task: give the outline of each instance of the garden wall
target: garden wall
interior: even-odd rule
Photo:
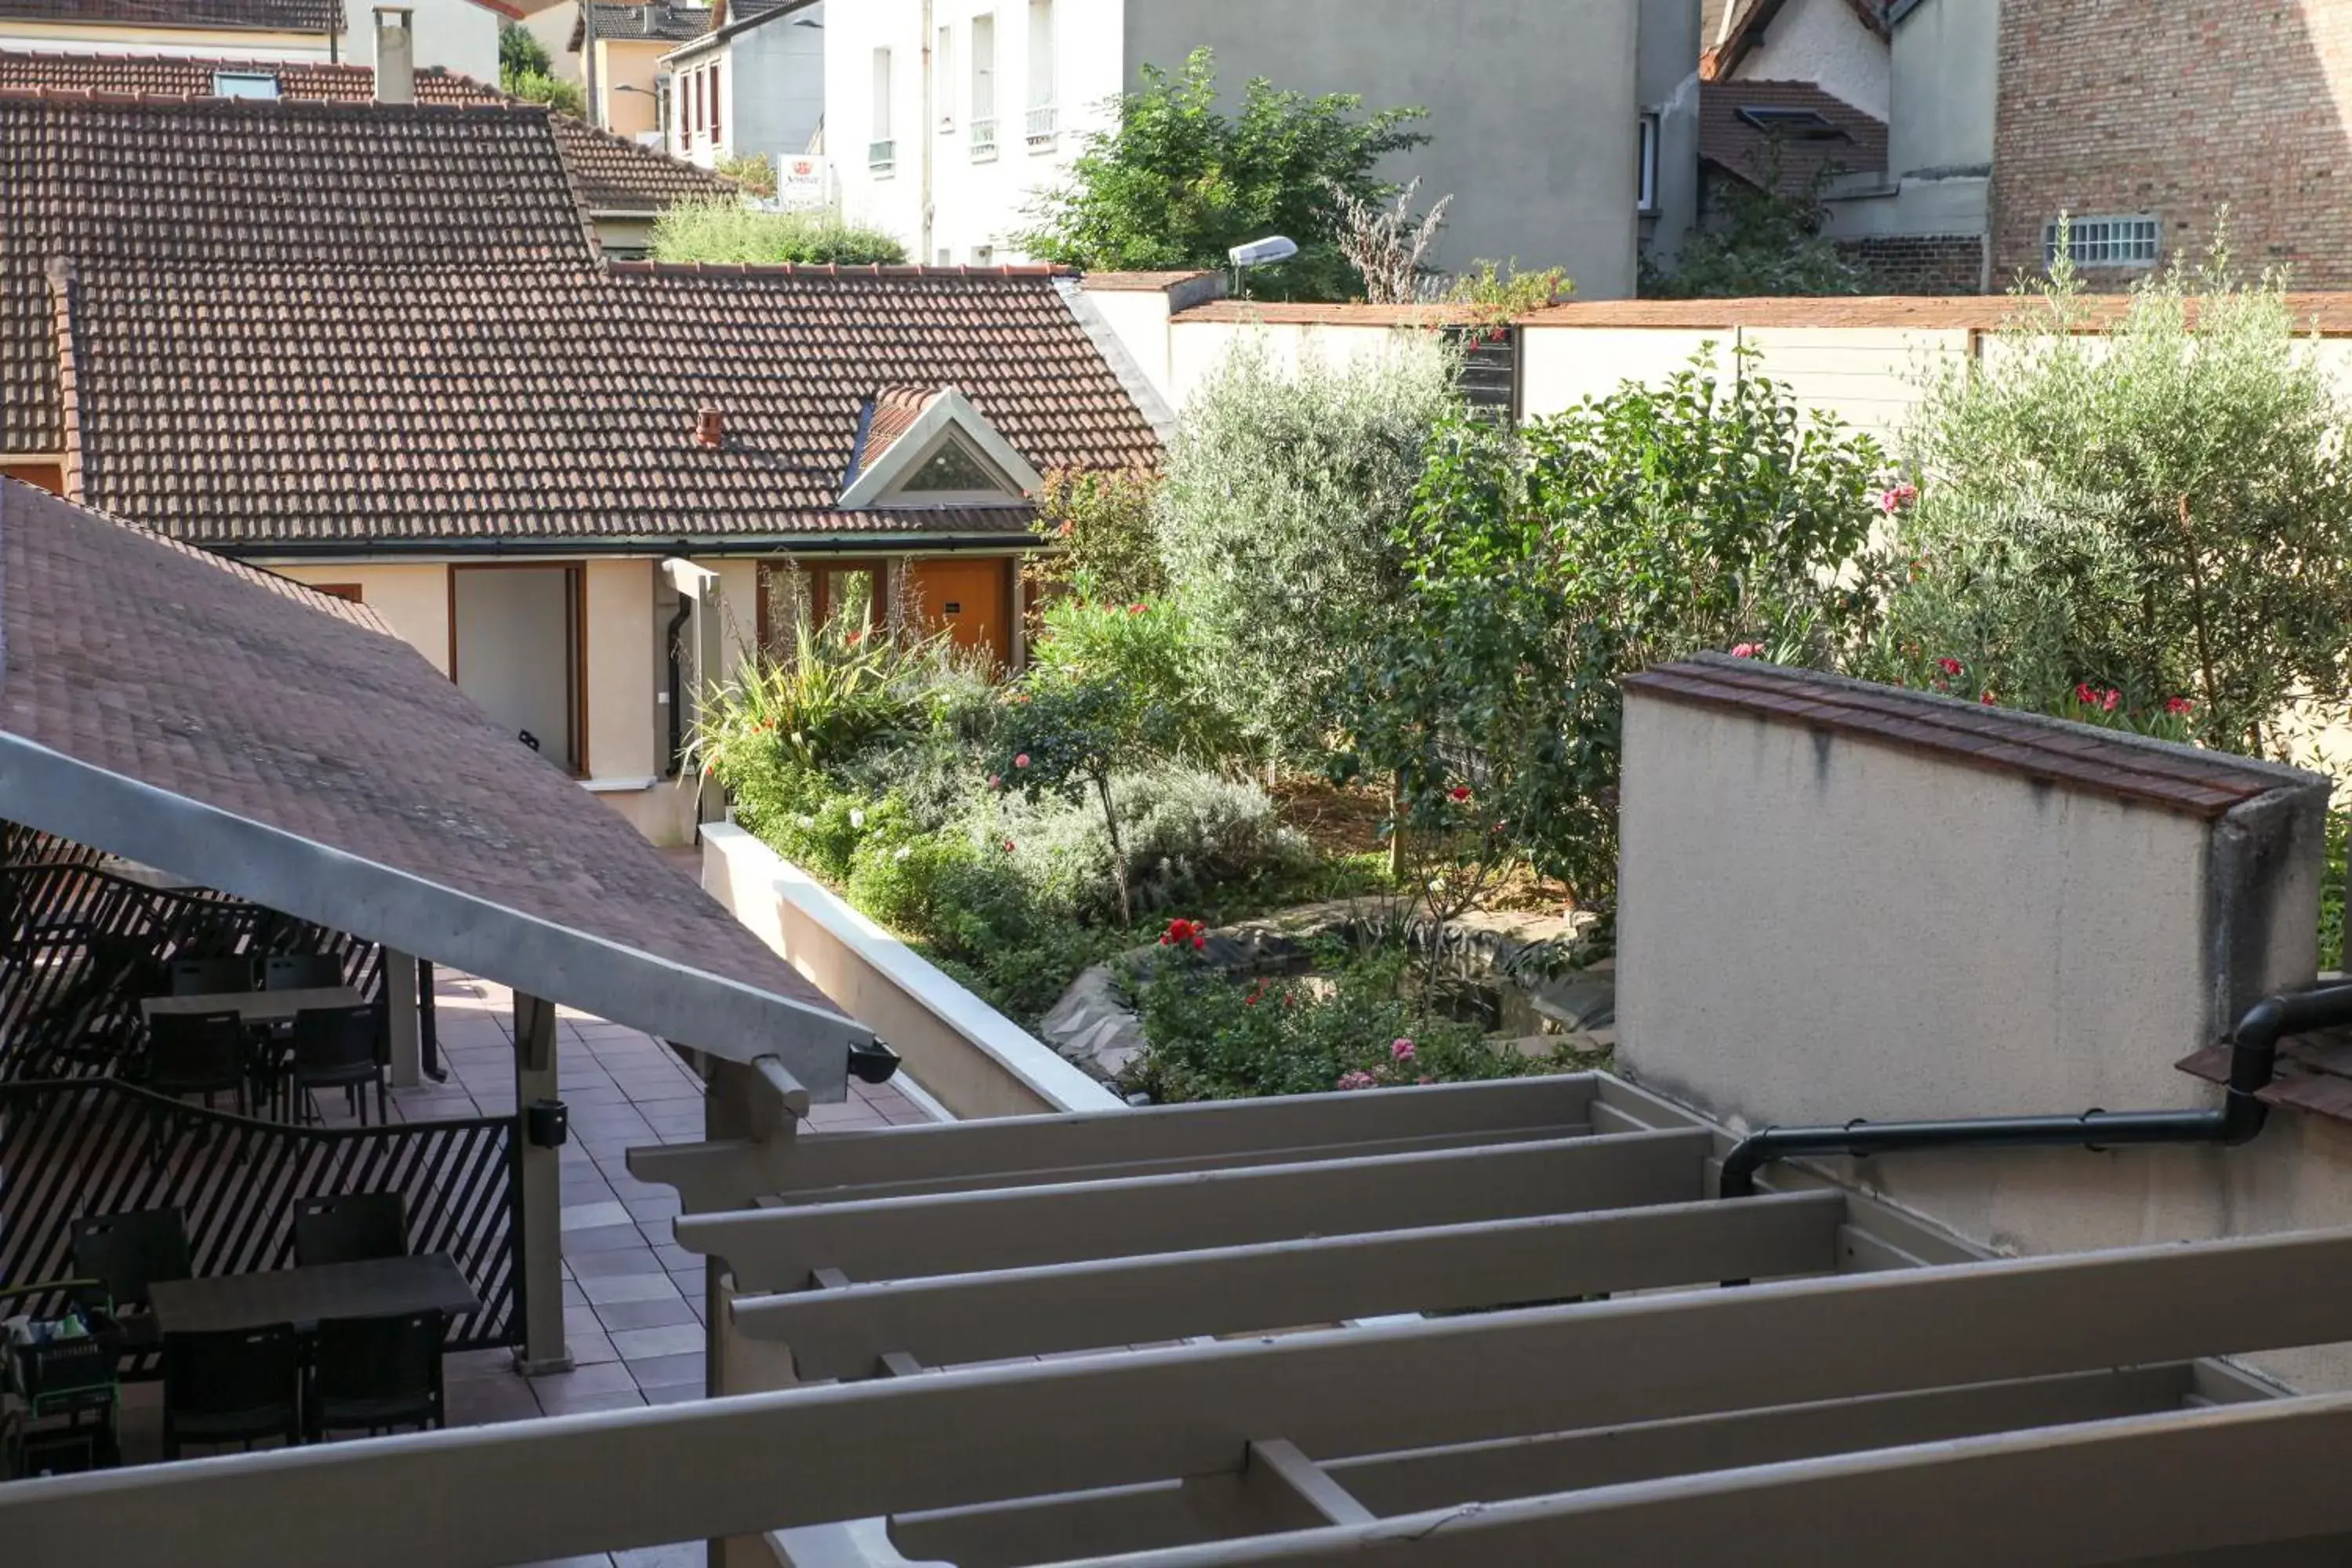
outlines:
[[[1626,690],[1617,1007],[1619,1069],[1741,1131],[1773,1125],[2198,1107],[2218,1103],[2218,1091],[2175,1065],[2218,1039],[2253,1000],[2314,978],[2326,778],[2296,770],[1933,697],[1714,656],[1637,676]],[[1838,1175],[2000,1253],[2042,1253],[2352,1224],[2352,1127],[2287,1108],[2246,1148],[1946,1152],[1830,1162]],[[2352,1352],[2273,1363],[2294,1380],[2352,1384]]]
[[[705,889],[842,1008],[876,1030],[904,1059],[906,1072],[958,1120],[1121,1108],[1120,1100],[742,828],[712,823],[702,828],[702,878]]]
[[[2000,297],[1879,297],[1727,300],[1624,300],[1564,304],[1520,319],[1521,416],[1549,415],[1629,381],[1655,384],[1684,366],[1703,343],[1744,343],[1760,350],[1763,372],[1789,384],[1800,401],[1885,440],[1895,438],[1920,398],[1923,374],[1976,356],[2012,308]],[[1244,337],[1258,342],[1279,363],[1314,353],[1335,364],[1381,352],[1401,334],[1429,331],[1455,318],[1444,310],[1360,305],[1289,305],[1200,298],[1217,282],[1213,274],[1125,274],[1087,282],[1088,292],[1111,304],[1106,317],[1150,379],[1179,414],[1191,393]],[[2352,295],[2296,295],[2294,310],[2317,336],[2312,349],[2340,387],[2352,394]],[[2114,310],[2115,301],[2091,301],[2092,316]]]

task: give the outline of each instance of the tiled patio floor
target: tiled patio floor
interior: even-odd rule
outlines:
[[[625,1168],[625,1152],[634,1145],[698,1141],[702,1135],[701,1086],[668,1049],[646,1035],[560,1008],[558,1059],[560,1094],[570,1108],[570,1141],[562,1152],[565,1328],[575,1371],[528,1380],[514,1373],[508,1350],[453,1355],[446,1365],[450,1424],[483,1424],[699,1398],[704,1387],[702,1259],[674,1244],[671,1223],[678,1205],[671,1190],[638,1182]],[[514,1107],[511,993],[468,975],[440,973],[435,982],[437,1035],[448,1081],[392,1091],[392,1115],[409,1121],[511,1113]],[[926,1121],[929,1115],[895,1087],[851,1083],[851,1100],[811,1111],[812,1132]],[[160,1388],[149,1383],[126,1389],[122,1432],[126,1458],[134,1464],[157,1458],[160,1442]],[[697,1543],[572,1561],[631,1568],[700,1568],[705,1548]],[[340,1096],[327,1095],[319,1109],[334,1124],[352,1120]]]

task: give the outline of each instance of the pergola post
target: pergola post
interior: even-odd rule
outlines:
[[[517,1142],[524,1341],[517,1357],[518,1369],[527,1376],[570,1371],[573,1364],[566,1344],[562,1317],[561,1227],[561,1159],[559,1148],[534,1146],[529,1136],[529,1112],[533,1100],[556,1099],[558,1087],[555,1008],[553,1003],[519,992],[514,994]]]
[[[383,991],[387,1005],[388,1045],[393,1088],[417,1088],[424,1082],[418,969],[415,956],[387,947],[382,950],[381,960]]]

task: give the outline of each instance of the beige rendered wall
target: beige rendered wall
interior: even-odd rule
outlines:
[[[605,129],[626,138],[658,129],[657,99],[654,96],[660,58],[671,45],[657,41],[645,42],[597,38],[592,46],[598,53],[594,71]],[[625,87],[643,90],[620,90]]]
[[[1617,1006],[1620,1068],[1638,1081],[1743,1130],[1786,1124],[2210,1106],[2219,1093],[2172,1065],[2215,1037],[2252,995],[2217,1002],[2206,957],[2214,919],[2208,857],[2229,854],[2203,820],[2071,792],[1879,743],[1634,695],[1626,709]],[[2284,1111],[2248,1149],[1946,1152],[1826,1163],[1846,1180],[1997,1251],[2030,1254],[2352,1224],[2352,1129]],[[2237,987],[2255,993],[2308,982],[2315,972],[2316,849],[2289,858],[2265,905],[2262,970]],[[2352,1385],[2352,1357],[2323,1352],[2264,1363],[2292,1380]]]
[[[1181,405],[1173,386],[1171,367],[1172,336],[1169,294],[1160,289],[1118,290],[1088,289],[1085,296],[1129,353],[1146,380],[1172,408]]]
[[[1185,319],[1178,316],[1170,333],[1168,400],[1180,412],[1200,384],[1212,376],[1237,347],[1249,343],[1277,369],[1289,370],[1312,360],[1336,369],[1363,360],[1377,360],[1409,345],[1416,329],[1327,322],[1294,323]]]
[[[269,570],[296,581],[314,584],[357,584],[363,603],[383,617],[396,634],[421,652],[445,676],[450,671],[451,632],[448,568],[443,564],[308,563],[270,565]]]

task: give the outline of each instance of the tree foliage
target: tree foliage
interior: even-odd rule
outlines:
[[[560,78],[543,45],[526,26],[509,21],[499,30],[499,76],[501,88],[513,97],[544,105],[578,118],[584,113],[584,94],[580,84]]]
[[[757,264],[800,263],[894,264],[905,261],[904,248],[896,238],[883,231],[849,225],[831,212],[760,210],[726,197],[681,201],[664,210],[656,219],[653,246],[654,258],[665,261],[740,262]]]
[[[1862,660],[1864,673],[1926,685],[1951,660],[2002,703],[2059,712],[2079,685],[2118,691],[2124,710],[2159,712],[2176,698],[2191,702],[2195,735],[2207,745],[2257,753],[2284,749],[2280,720],[2296,703],[2340,715],[2352,682],[2352,478],[2344,456],[2345,411],[2296,328],[2282,281],[2234,282],[2222,242],[2195,268],[2177,264],[2137,289],[2109,331],[2088,335],[2078,280],[2063,259],[1968,374],[1947,376],[1932,390],[1914,435],[1919,499],[1900,519],[1879,569],[1889,593],[1885,623]]]
[[[1393,538],[1412,506],[1431,435],[1457,405],[1454,357],[1433,338],[1402,341],[1390,356],[1336,369],[1311,359],[1288,374],[1270,362],[1262,344],[1244,339],[1188,403],[1169,453],[1166,478],[1154,509],[1171,591],[1186,606],[1202,659],[1220,671],[1223,698],[1247,735],[1267,751],[1315,746],[1329,725],[1338,691],[1397,603],[1401,582]]]
[[[1467,868],[1508,853],[1567,881],[1582,902],[1601,903],[1613,883],[1622,678],[1653,662],[1748,642],[1790,660],[1827,661],[1855,604],[1835,579],[1864,546],[1874,513],[1868,498],[1879,456],[1870,441],[1801,414],[1789,390],[1756,373],[1752,353],[1736,353],[1726,381],[1706,355],[1659,388],[1629,387],[1511,432],[1462,416],[1444,426],[1397,542],[1405,564],[1404,605],[1349,684],[1355,768],[1396,778],[1402,826],[1451,847]]]
[[[1148,472],[1056,469],[1045,475],[1031,531],[1055,548],[1034,555],[1024,569],[1031,582],[1066,588],[1084,597],[1115,603],[1154,600],[1163,594],[1167,584],[1150,515],[1158,480]]]
[[[1652,269],[1645,261],[1641,293],[1660,298],[1726,298],[1856,295],[1864,291],[1864,277],[1822,232],[1827,215],[1821,195],[1834,171],[1825,163],[1806,182],[1791,182],[1782,175],[1779,142],[1768,140],[1756,185],[1731,179],[1723,182],[1719,210],[1712,221],[1685,237],[1671,270]]]
[[[1036,225],[1014,242],[1037,258],[1101,270],[1147,270],[1223,267],[1231,247],[1279,233],[1298,242],[1297,258],[1251,273],[1252,292],[1296,300],[1343,300],[1360,291],[1360,280],[1340,252],[1341,195],[1366,203],[1384,202],[1393,190],[1373,173],[1381,157],[1424,143],[1427,137],[1408,128],[1425,111],[1403,107],[1362,114],[1360,96],[1278,90],[1264,78],[1249,80],[1234,113],[1220,110],[1212,51],[1202,48],[1173,74],[1147,65],[1139,89],[1123,96],[1112,128],[1089,134],[1063,186],[1045,195],[1031,214]]]

